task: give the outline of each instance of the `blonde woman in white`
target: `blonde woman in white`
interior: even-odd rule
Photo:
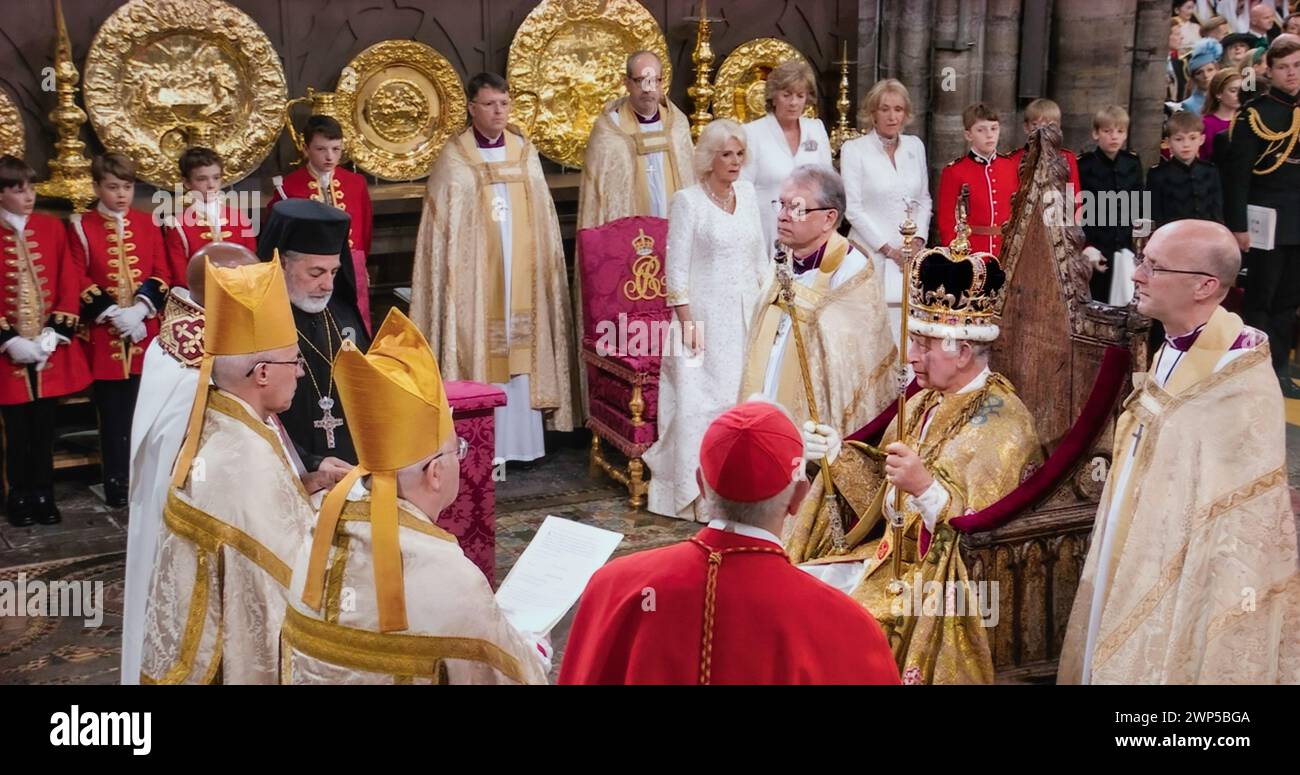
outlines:
[[[747,162],[742,173],[745,179],[753,183],[759,202],[765,244],[770,251],[775,242],[777,213],[774,208],[781,188],[795,167],[807,164],[832,165],[832,156],[827,132],[821,120],[802,115],[810,102],[815,104],[817,97],[815,74],[807,64],[796,60],[790,60],[779,65],[770,72],[765,84],[767,114],[744,125],[749,151]]]
[[[930,227],[932,207],[925,149],[920,139],[902,131],[912,117],[912,104],[906,87],[896,79],[886,79],[875,84],[864,97],[858,118],[859,126],[868,133],[842,145],[840,163],[847,201],[846,215],[851,225],[850,239],[866,251],[874,263],[877,277],[882,277],[891,330],[896,344],[900,334],[903,281],[900,267],[903,258],[900,225],[905,220],[907,203],[913,203],[912,219],[917,225],[916,249],[923,248]]]
[[[739,179],[746,155],[746,136],[739,123],[716,119],[704,129],[694,150],[694,169],[699,183],[679,190],[671,200],[665,261],[667,296],[675,324],[663,344],[658,401],[658,441],[643,455],[651,473],[647,506],[653,513],[694,520],[694,504],[699,494],[696,478],[700,443],[710,422],[734,404],[740,385],[748,326],[760,296],[772,274],[770,258],[762,236],[759,205],[752,184]]]

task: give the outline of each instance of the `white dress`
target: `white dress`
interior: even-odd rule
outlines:
[[[658,403],[658,440],[643,456],[651,474],[648,495],[648,510],[658,514],[693,520],[693,504],[699,493],[695,477],[701,440],[708,426],[719,414],[735,404],[742,377],[747,332],[752,314],[772,273],[771,262],[763,244],[758,206],[753,187],[743,180],[734,184],[736,202],[734,215],[716,206],[699,184],[681,190],[673,196],[670,208],[665,270],[669,305],[688,304],[702,334],[704,349],[695,357],[687,358],[676,314],[662,353]]]
[[[906,215],[906,201],[915,201],[912,218],[917,227],[917,234],[925,241],[929,232],[933,204],[928,188],[928,171],[924,145],[916,136],[901,135],[892,164],[877,133],[873,131],[864,136],[847,142],[841,148],[841,171],[846,193],[846,216],[851,225],[850,239],[866,250],[874,264],[876,276],[882,278],[891,331],[897,345],[900,334],[903,279],[898,265],[878,251],[883,244],[901,248],[903,238],[898,230]]]
[[[753,184],[757,195],[765,248],[770,254],[776,239],[776,215],[770,202],[778,199],[781,187],[795,167],[807,164],[821,164],[829,167],[833,166],[830,144],[825,127],[820,119],[800,117],[800,139],[797,151],[793,154],[777,120],[772,113],[744,125],[747,141],[746,163],[742,170],[742,177]]]

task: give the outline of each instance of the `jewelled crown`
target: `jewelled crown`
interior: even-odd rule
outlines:
[[[995,255],[985,252],[971,252],[969,242],[970,229],[967,224],[964,198],[957,205],[955,236],[949,247],[939,247],[920,252],[911,263],[908,331],[925,336],[987,342],[995,340],[999,334],[997,319],[1006,276]]]

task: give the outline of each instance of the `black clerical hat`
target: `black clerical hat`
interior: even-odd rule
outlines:
[[[269,221],[263,228],[258,240],[258,255],[263,260],[269,260],[277,249],[282,253],[288,251],[300,253],[322,255],[349,255],[348,239],[351,219],[346,212],[310,199],[288,199],[277,202],[272,208]]]

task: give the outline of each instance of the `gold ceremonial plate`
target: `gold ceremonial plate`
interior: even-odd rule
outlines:
[[[661,91],[668,92],[671,76],[665,37],[651,13],[634,0],[545,0],[524,19],[510,47],[507,70],[511,91],[511,121],[530,137],[541,154],[568,167],[581,168],[590,130],[607,103],[625,94],[623,83],[627,55],[643,49],[657,53],[663,65]]]
[[[25,133],[21,117],[14,103],[6,90],[0,88],[0,154],[11,155],[21,159],[25,157]]]
[[[716,79],[713,111],[715,118],[727,118],[743,123],[759,118],[766,114],[765,97],[765,81],[769,72],[783,62],[793,59],[809,64],[805,56],[787,42],[773,38],[760,38],[743,43],[727,56],[719,68]],[[803,115],[817,117],[815,101],[811,101]]]
[[[388,40],[370,46],[353,59],[342,71],[336,93],[348,108],[347,115],[352,140],[350,154],[358,166],[376,177],[387,180],[414,180],[428,175],[435,158],[447,140],[462,131],[466,124],[466,95],[459,76],[449,61],[432,48],[422,43],[409,40]]]
[[[226,183],[238,181],[255,170],[272,148],[282,130],[287,96],[284,72],[278,55],[262,29],[244,12],[221,0],[132,0],[113,13],[95,35],[86,60],[84,86],[85,105],[95,131],[106,148],[123,153],[138,162],[140,178],[154,185],[170,187],[179,182],[178,157],[189,146],[200,145],[212,148],[223,157]]]

